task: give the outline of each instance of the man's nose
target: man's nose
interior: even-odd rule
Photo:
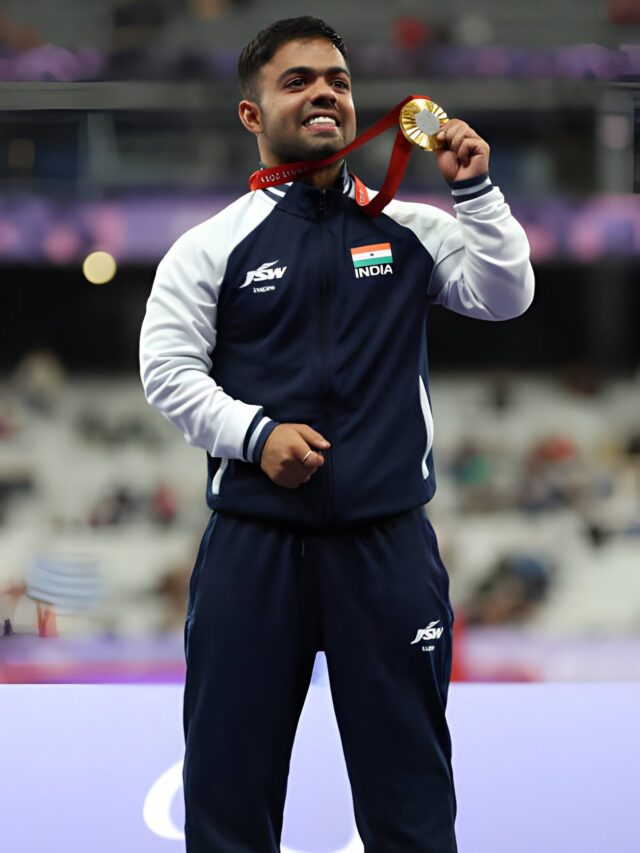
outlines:
[[[334,89],[325,80],[318,80],[313,90],[311,99],[313,104],[329,104],[333,106],[337,105],[337,98]]]

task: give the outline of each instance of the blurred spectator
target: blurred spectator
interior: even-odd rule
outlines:
[[[554,566],[546,556],[522,553],[510,555],[500,560],[489,573],[487,577],[478,584],[463,609],[466,623],[470,625],[494,625],[525,622],[544,601],[549,593],[555,570]]]
[[[497,371],[490,377],[489,384],[489,397],[492,408],[497,412],[506,412],[513,404],[513,378],[507,371]]]
[[[4,523],[10,507],[17,498],[21,498],[32,497],[35,491],[35,477],[31,470],[18,466],[16,466],[11,469],[4,468],[0,473],[0,524]]]
[[[413,51],[426,48],[432,40],[433,34],[430,26],[423,20],[417,17],[407,16],[398,17],[394,20],[393,29],[394,43],[404,50]]]
[[[4,11],[0,10],[0,46],[5,48],[6,51],[17,52],[29,51],[43,44],[43,39],[40,33],[34,28],[26,24],[20,23],[9,17]]]
[[[121,0],[113,6],[113,21],[116,29],[123,30],[130,28],[131,30],[146,34],[163,26],[167,23],[170,17],[170,4],[162,0]]]
[[[92,409],[85,409],[79,416],[77,420],[76,427],[79,433],[84,440],[89,443],[95,443],[108,444],[109,430],[104,420],[103,415]]]
[[[178,514],[178,499],[176,490],[166,483],[158,483],[149,494],[135,493],[130,486],[122,484],[110,488],[94,505],[89,515],[88,524],[93,527],[116,526],[148,519],[161,526],[167,527],[174,523]]]
[[[10,439],[21,430],[21,426],[16,415],[14,402],[8,394],[4,395],[0,388],[0,440],[6,440]]]
[[[14,626],[15,614],[18,602],[26,593],[26,584],[22,581],[19,582],[13,581],[0,587],[0,621],[3,623],[2,636],[11,636],[14,632]]]
[[[42,80],[49,81],[65,81],[94,79],[100,72],[104,64],[104,57],[96,50],[71,50],[63,46],[49,43],[37,29],[27,24],[16,21],[0,9],[0,58],[7,57],[0,65],[0,79],[23,81]]]
[[[452,474],[460,490],[460,506],[462,510],[470,512],[488,512],[496,509],[503,503],[495,484],[495,469],[489,453],[475,441],[471,439],[465,439],[454,453],[450,468]]]
[[[99,500],[92,510],[89,517],[89,524],[94,527],[120,525],[129,521],[136,515],[140,508],[142,501],[140,497],[136,496],[128,486],[122,485],[115,487]]]
[[[160,483],[154,490],[151,496],[151,516],[153,520],[163,526],[167,526],[173,523],[176,519],[178,502],[176,493],[170,486],[164,483]]]
[[[56,407],[64,387],[65,373],[59,358],[52,352],[44,350],[30,353],[20,363],[15,371],[14,378],[16,389],[23,402],[33,411],[45,415],[51,415]]]
[[[640,461],[640,431],[631,434],[628,438],[626,444],[626,453],[635,461]]]
[[[83,439],[88,443],[112,447],[129,443],[139,443],[150,447],[154,447],[161,443],[155,428],[151,426],[136,413],[131,412],[110,423],[106,417],[104,411],[99,411],[92,407],[88,407],[82,410],[76,421],[76,428]]]
[[[581,475],[577,448],[571,438],[560,435],[552,435],[536,443],[530,452],[525,465],[525,475],[518,504],[523,509],[534,512],[551,510],[560,507],[575,505],[580,495]]]
[[[620,24],[640,24],[640,3],[636,0],[607,0],[608,14],[610,21]]]
[[[183,630],[187,607],[189,581],[191,573],[191,565],[177,565],[166,573],[152,592],[162,603],[162,618],[160,630],[170,632]]]
[[[593,366],[583,362],[566,365],[563,369],[561,375],[561,379],[564,385],[569,391],[586,396],[595,397],[602,391],[603,381],[599,371]]]

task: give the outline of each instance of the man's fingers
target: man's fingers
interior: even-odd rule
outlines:
[[[467,126],[460,128],[455,134],[449,144],[450,148],[455,151],[458,151],[464,140],[468,138],[477,138],[477,135]]]
[[[275,427],[264,446],[260,465],[265,474],[275,483],[286,488],[294,489],[308,482],[311,478],[324,463],[324,456],[316,448],[327,450],[331,444],[322,435],[305,424],[285,423]]]
[[[302,437],[311,447],[319,449],[327,449],[330,447],[330,443],[318,432],[305,424],[294,424],[295,428]]]
[[[324,464],[324,457],[320,454],[307,447],[306,451],[301,455],[298,456],[299,460],[306,468],[314,470]]]
[[[456,134],[460,129],[469,126],[458,119],[450,119],[443,125],[437,135],[438,138],[446,142],[447,146],[450,147],[452,141]]]
[[[465,138],[474,138],[483,141],[479,134],[465,122],[457,119],[453,119],[444,124],[442,128],[437,135],[440,140],[445,142],[448,149],[456,152]]]

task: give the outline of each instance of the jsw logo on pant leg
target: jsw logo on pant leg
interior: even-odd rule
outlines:
[[[282,278],[288,266],[279,267],[275,267],[279,260],[274,261],[262,264],[258,269],[254,270],[248,271],[244,282],[239,289],[246,287],[253,282],[264,281],[268,281]]]
[[[424,629],[419,629],[415,639],[409,644],[414,644],[424,640],[435,640],[440,638],[444,630],[444,627],[435,627],[440,620],[431,621]]]

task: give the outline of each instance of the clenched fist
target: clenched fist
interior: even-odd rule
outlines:
[[[490,148],[487,142],[476,133],[466,122],[455,118],[446,122],[436,136],[446,147],[434,151],[439,169],[446,181],[469,179],[488,171]]]
[[[324,463],[324,457],[313,448],[324,450],[329,448],[330,444],[322,435],[305,424],[283,423],[274,428],[264,446],[260,463],[261,468],[273,482],[286,488],[294,489],[307,482],[311,477]]]

